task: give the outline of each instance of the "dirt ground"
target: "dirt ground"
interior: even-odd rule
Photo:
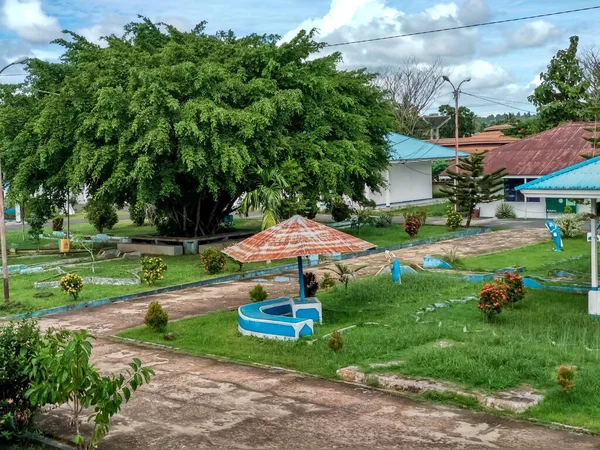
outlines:
[[[42,327],[59,326],[72,329],[87,328],[99,338],[94,345],[94,361],[103,373],[119,373],[135,355],[155,369],[156,375],[149,386],[144,386],[114,420],[110,433],[99,449],[108,450],[142,449],[153,450],[212,448],[268,449],[275,448],[311,449],[334,448],[470,449],[491,448],[547,449],[600,449],[600,438],[571,432],[546,428],[529,423],[503,419],[487,414],[449,408],[347,384],[307,377],[284,370],[253,367],[180,354],[169,350],[112,341],[108,337],[119,331],[142,323],[144,313],[151,300],[159,300],[174,319],[236,307],[247,302],[248,289],[256,282],[245,281],[192,289],[48,317],[41,320]],[[482,235],[468,238],[459,243],[468,253],[477,247],[482,251],[504,245],[518,246],[540,239],[533,235],[521,236],[518,245],[515,238],[493,234],[481,242]],[[65,409],[61,408],[44,414],[39,422],[45,430],[65,438],[72,436]],[[401,259],[417,258],[421,255],[439,253],[439,245],[450,245],[444,243],[396,252]],[[271,279],[264,284],[272,296],[294,293],[297,288],[295,282],[277,283]],[[347,261],[352,264],[370,263],[369,273],[384,263],[383,254],[370,261]]]

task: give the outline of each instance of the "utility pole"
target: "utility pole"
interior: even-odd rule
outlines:
[[[444,81],[448,82],[453,88],[453,93],[455,101],[455,168],[458,173],[459,169],[458,167],[459,163],[459,116],[458,118],[459,110],[459,101],[460,89],[463,83],[472,81],[470,77],[461,81],[457,87],[452,83],[448,76],[444,75],[442,77]],[[459,203],[455,202],[455,211],[458,211],[458,204]],[[457,185],[457,180],[455,180],[455,188]]]
[[[9,291],[8,268],[7,254],[6,235],[4,196],[4,191],[1,162],[0,163],[0,187],[1,191],[0,196],[0,242],[1,250],[2,270],[3,282],[4,302],[9,303]],[[21,59],[9,64],[0,70],[0,74],[13,65],[24,64],[28,61],[29,58],[23,58]],[[20,220],[24,220],[23,216]]]

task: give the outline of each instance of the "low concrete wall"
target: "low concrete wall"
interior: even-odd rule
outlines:
[[[178,256],[183,254],[183,247],[179,245],[157,245],[153,244],[131,243],[125,244],[118,244],[118,250],[122,253],[135,252],[139,252],[143,254],[157,255],[174,256]]]

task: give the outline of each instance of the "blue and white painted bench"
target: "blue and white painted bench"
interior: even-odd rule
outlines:
[[[242,335],[272,339],[296,340],[300,337],[312,335],[314,328],[314,323],[322,323],[322,311],[321,304],[317,298],[306,298],[303,302],[298,299],[282,298],[244,305],[238,308],[238,329]]]

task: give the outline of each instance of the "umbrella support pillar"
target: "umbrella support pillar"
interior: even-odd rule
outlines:
[[[301,256],[298,256],[298,265],[299,279],[299,283],[300,301],[303,302],[305,301],[305,289],[304,282],[303,265],[303,261]]]
[[[591,224],[591,289],[588,294],[588,312],[591,316],[600,317],[600,292],[598,289],[598,242],[596,237],[597,231],[596,229],[597,225],[597,219],[592,215]],[[591,206],[592,214],[596,213],[596,199],[591,199]]]

